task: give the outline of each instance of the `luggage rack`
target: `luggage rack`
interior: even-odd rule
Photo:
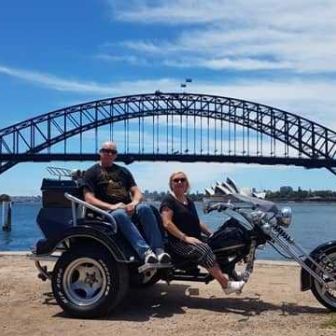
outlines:
[[[59,178],[59,180],[63,177],[69,177],[71,178],[73,174],[72,170],[66,168],[56,167],[54,167],[50,166],[46,168],[48,172],[51,176],[54,176]]]
[[[72,170],[67,168],[55,167],[50,166],[46,168],[47,170],[50,175],[58,178],[58,180],[63,180],[61,179],[65,177],[74,180],[81,180],[83,177],[85,172],[84,170],[76,169],[72,169]]]

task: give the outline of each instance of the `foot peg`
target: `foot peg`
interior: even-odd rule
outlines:
[[[138,272],[141,273],[145,272],[149,270],[158,269],[171,268],[172,266],[172,264],[170,263],[165,264],[159,263],[146,263],[148,264],[144,264],[139,267],[138,268]]]

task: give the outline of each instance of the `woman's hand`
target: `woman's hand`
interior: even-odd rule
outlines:
[[[211,236],[213,233],[207,226],[205,223],[201,222],[200,223],[201,229],[202,233],[203,233],[209,237],[211,237]]]
[[[187,243],[192,245],[196,245],[202,243],[200,240],[194,237],[186,236],[184,240]]]

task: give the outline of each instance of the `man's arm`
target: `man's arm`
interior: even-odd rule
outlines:
[[[143,200],[143,196],[142,193],[139,188],[136,185],[132,187],[131,186],[130,190],[132,198],[132,201],[126,205],[125,211],[126,210],[129,215],[133,214],[137,205]]]
[[[90,204],[98,207],[104,210],[115,210],[120,208],[124,208],[127,206],[123,203],[112,204],[102,201],[95,197],[94,193],[85,188],[84,189],[84,198],[86,202]]]
[[[139,186],[132,186],[130,190],[132,197],[132,203],[136,205],[142,202],[143,198],[143,196],[141,190],[137,187]]]

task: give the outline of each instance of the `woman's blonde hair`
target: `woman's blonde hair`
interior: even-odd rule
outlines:
[[[174,177],[177,175],[183,175],[183,176],[186,180],[187,189],[186,192],[188,192],[190,188],[190,185],[189,180],[187,176],[184,172],[180,171],[176,171],[178,172],[174,172],[170,175],[169,180],[169,186],[170,190],[174,190],[172,189],[173,181]]]

